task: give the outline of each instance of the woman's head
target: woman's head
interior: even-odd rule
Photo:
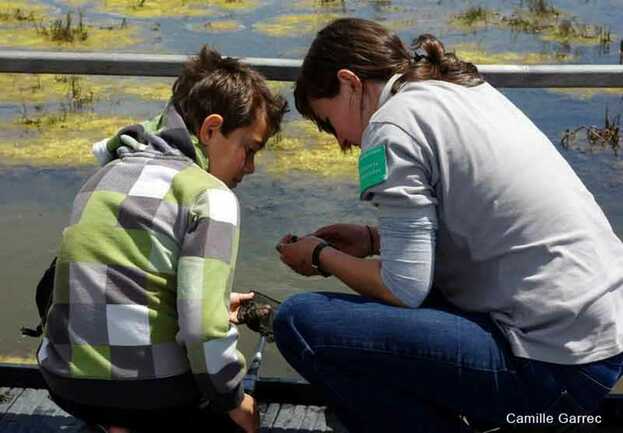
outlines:
[[[351,127],[348,136],[354,134],[355,126],[365,129],[365,119],[361,119],[364,109],[366,90],[375,88],[370,84],[382,85],[396,74],[402,74],[392,92],[406,81],[415,81],[432,79],[448,81],[467,86],[473,86],[483,82],[473,64],[460,61],[453,53],[446,53],[443,44],[431,35],[422,35],[413,42],[414,55],[403,43],[399,37],[373,21],[355,18],[344,18],[333,21],[318,33],[305,58],[294,90],[295,102],[298,111],[306,118],[313,120],[320,129],[338,136],[341,132],[335,123],[340,121],[324,115],[331,107],[336,115],[341,114],[342,118],[353,116],[341,123]],[[353,139],[338,139],[341,147],[345,149],[359,142]],[[344,90],[351,93],[348,97],[353,103],[348,105],[341,94]],[[361,125],[353,125],[354,114],[359,114]],[[347,106],[359,113],[347,113]],[[355,77],[350,77],[344,71],[350,72]],[[319,106],[323,113],[317,113]],[[359,89],[357,81],[361,84]]]

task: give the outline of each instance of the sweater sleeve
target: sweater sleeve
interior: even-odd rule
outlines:
[[[202,405],[219,412],[230,410],[239,406],[243,396],[242,380],[245,373],[245,359],[237,349],[238,329],[229,323],[229,300],[237,255],[239,236],[239,205],[236,197],[230,190],[213,188],[201,193],[190,210],[189,221],[178,262],[178,276],[177,301],[179,328],[178,338],[185,345],[191,368],[203,397]]]

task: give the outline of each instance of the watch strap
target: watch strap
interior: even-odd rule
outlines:
[[[312,265],[323,277],[327,277],[331,275],[331,274],[323,270],[320,264],[320,254],[323,249],[330,246],[326,241],[322,240],[321,242],[317,244],[313,251],[312,256]]]

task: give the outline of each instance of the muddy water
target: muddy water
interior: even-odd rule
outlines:
[[[321,7],[320,2],[303,0],[299,2],[273,1],[244,2],[241,9],[212,8],[208,14],[189,17],[148,16],[105,10],[96,0],[84,9],[85,19],[94,25],[119,21],[126,16],[128,24],[139,27],[141,39],[132,44],[116,48],[112,42],[109,50],[172,53],[192,53],[203,43],[208,42],[226,54],[243,56],[300,57],[311,40],[315,29],[331,16],[352,15],[376,19],[394,28],[406,39],[423,32],[434,32],[450,45],[474,47],[499,61],[517,55],[563,53],[574,63],[616,63],[618,59],[618,42],[623,34],[623,9],[618,1],[554,1],[554,5],[579,23],[607,26],[618,35],[608,51],[605,47],[545,41],[537,34],[516,32],[493,26],[470,29],[457,29],[448,23],[448,17],[465,9],[465,1],[337,1]],[[16,158],[5,152],[0,164],[0,359],[26,359],[32,355],[36,341],[19,337],[19,326],[35,322],[34,285],[55,253],[61,230],[66,225],[72,197],[95,168],[92,162],[71,158],[71,152],[58,161],[42,157],[49,149],[45,141],[34,141],[44,133],[42,128],[29,128],[11,122],[24,116],[35,117],[40,113],[58,113],[65,100],[61,93],[36,105],[27,93],[18,97],[0,89],[0,152],[7,143],[23,148],[31,138],[36,145]],[[306,233],[322,225],[338,221],[375,223],[374,210],[357,201],[356,176],[347,160],[339,160],[340,169],[312,170],[314,164],[329,164],[320,160],[291,158],[290,166],[279,159],[283,150],[265,150],[259,161],[256,174],[247,178],[236,190],[242,206],[241,246],[235,283],[235,290],[257,289],[281,299],[298,292],[310,290],[349,291],[334,279],[306,278],[295,275],[279,262],[273,246],[287,232]],[[594,94],[553,92],[545,89],[525,90],[504,90],[557,145],[564,130],[584,124],[602,125],[606,106],[612,114],[623,112],[622,93]],[[560,150],[589,188],[605,211],[619,237],[623,237],[623,163],[609,151],[589,152]],[[114,115],[143,119],[156,113],[163,101],[125,91],[138,85],[131,81],[112,91],[112,98],[97,97],[81,111],[107,117]],[[293,375],[271,345],[262,372],[267,375]],[[503,14],[509,14],[523,3],[517,1],[478,2]],[[62,16],[69,8],[60,2],[38,2],[50,6],[54,16]],[[89,137],[76,145],[75,151],[85,153],[89,140],[99,138],[96,130],[83,133]],[[254,346],[256,336],[243,332],[242,348],[248,354]],[[55,136],[65,137],[69,132],[63,128]],[[0,45],[2,41],[1,31],[9,25],[0,23]],[[297,116],[292,112],[287,119],[296,122]],[[278,161],[281,169],[272,170]],[[305,144],[313,149],[314,141]]]

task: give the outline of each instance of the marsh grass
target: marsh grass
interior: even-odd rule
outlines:
[[[476,30],[484,27],[491,26],[516,32],[531,33],[546,41],[558,42],[565,45],[598,45],[604,53],[609,50],[609,45],[615,38],[608,27],[582,23],[575,17],[569,17],[562,11],[557,8],[548,0],[525,0],[509,14],[502,14],[480,6],[476,7],[471,7],[451,18],[450,25],[465,30]]]
[[[5,23],[15,23],[17,24],[25,22],[35,22],[48,12],[48,8],[46,6],[33,4],[17,0],[19,1],[0,1],[0,22]]]
[[[471,7],[460,13],[455,15],[451,19],[451,25],[465,29],[473,29],[481,27],[486,27],[489,23],[493,23],[499,21],[499,13],[481,6]]]
[[[74,24],[71,12],[67,12],[64,18],[59,18],[54,20],[48,24],[34,22],[37,33],[52,41],[72,43],[77,42],[85,42],[88,38],[88,31],[83,21],[83,15],[82,11],[79,11],[78,21]]]
[[[560,143],[563,148],[568,149],[575,149],[584,150],[585,145],[588,144],[589,151],[593,152],[597,149],[604,149],[609,148],[613,151],[614,155],[618,157],[621,145],[620,127],[621,121],[621,114],[611,117],[609,116],[607,106],[604,117],[604,127],[590,126],[581,126],[573,130],[567,129],[564,133]],[[583,143],[577,144],[578,133],[583,133]]]
[[[18,7],[12,11],[0,11],[0,21],[13,21],[20,22],[27,21],[32,22],[36,21],[36,16],[34,11],[26,11]]]

